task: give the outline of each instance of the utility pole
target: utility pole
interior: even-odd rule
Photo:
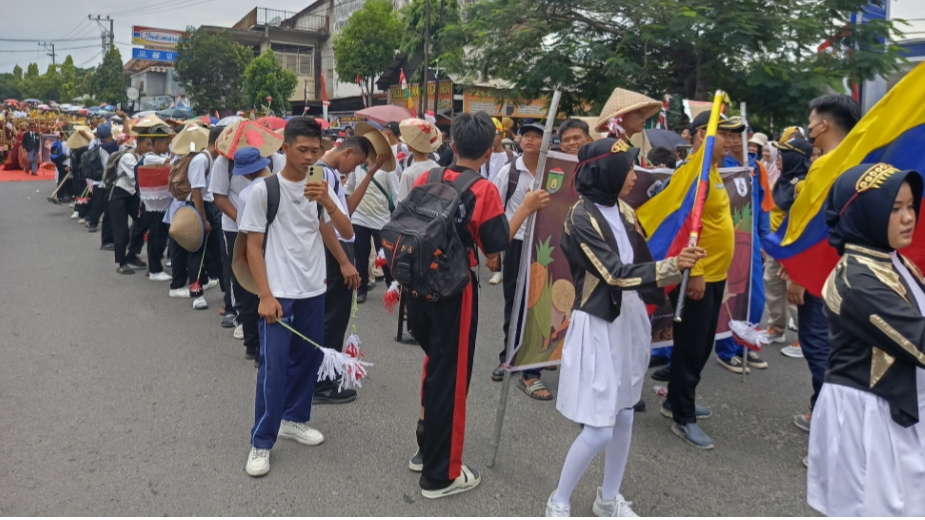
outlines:
[[[95,18],[91,15],[88,15],[88,19],[92,21],[96,21],[102,30],[102,34],[101,36],[103,53],[105,53],[114,50],[114,20],[108,16],[104,17],[98,14]],[[107,32],[104,27],[103,22],[105,21],[109,21],[108,40],[108,50],[106,40]]]
[[[52,43],[44,43],[40,42],[39,45],[43,47],[48,51],[50,46],[50,51],[47,55],[51,57],[53,62],[53,65],[56,66],[56,60],[55,45]]]
[[[421,117],[424,118],[428,104],[428,92],[427,92],[429,73],[429,54],[430,32],[430,0],[425,0],[425,27],[424,50],[424,59],[422,86],[423,88],[421,104]],[[436,88],[435,90],[435,98],[436,96]]]
[[[438,113],[438,104],[440,83],[439,55],[440,57],[442,49],[438,37],[435,47],[435,54],[437,55],[435,71],[435,85],[434,108],[435,121]],[[441,31],[444,27],[444,22],[445,0],[440,0],[439,25]]]

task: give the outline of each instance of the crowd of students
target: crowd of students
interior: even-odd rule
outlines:
[[[460,187],[456,234],[467,247],[468,265],[476,267],[479,251],[504,288],[503,330],[507,344],[527,217],[547,205],[550,194],[533,188],[545,128],[529,123],[517,128],[519,155],[504,144],[508,131],[501,122],[481,113],[457,115],[452,123],[450,144],[430,122],[414,119],[381,126],[361,123],[334,146],[313,118],[291,118],[284,130],[280,153],[241,148],[228,158],[214,146],[224,129],[210,128],[207,147],[191,156],[169,148],[174,129],[152,117],[124,129],[135,146],[119,145],[108,125],[99,125],[92,136],[81,130],[78,150],[98,156],[104,175],[75,202],[75,213],[93,233],[101,227],[102,249],[113,251],[118,273],[125,275],[147,268],[151,281],[170,281],[169,297],[192,298],[194,310],[208,308],[202,292],[218,285],[226,296],[221,326],[232,329],[258,367],[254,423],[245,471],[256,478],[270,472],[270,452],[278,438],[317,446],[325,437],[309,425],[313,403],[350,403],[358,394],[332,380],[317,381],[323,354],[305,342],[342,351],[354,299],[362,304],[373,281],[367,263],[379,250],[392,248],[382,236],[398,205],[414,198],[415,191],[437,182]],[[584,428],[567,453],[557,488],[547,500],[547,516],[568,516],[572,491],[598,451],[606,450],[604,479],[592,508],[598,516],[636,516],[619,491],[629,453],[634,409],[640,409],[642,383],[650,362],[650,327],[645,306],[666,299],[664,288],[676,285],[683,270],[692,269],[684,321],[676,324],[669,365],[651,376],[668,382],[668,397],[659,408],[676,435],[695,448],[712,449],[715,445],[697,422],[713,415],[709,408],[694,403],[702,370],[714,349],[720,364],[735,373],[768,366],[757,355],[729,347],[714,338],[733,248],[729,200],[715,166],[711,171],[700,246],[683,249],[678,256],[654,261],[632,209],[619,199],[634,187],[634,168],[644,160],[630,141],[654,108],[646,104],[612,107],[592,129],[583,120],[569,119],[559,127],[560,152],[578,156],[575,189],[582,196],[567,217],[561,241],[577,290],[572,320],[563,350],[557,410]],[[405,310],[410,329],[426,355],[416,432],[418,451],[409,462],[427,499],[473,490],[482,480],[478,471],[462,463],[467,399],[478,324],[478,282],[471,270],[464,289],[441,299],[409,294]],[[856,103],[844,96],[825,96],[812,102],[808,129],[789,129],[777,142],[760,133],[749,137],[747,157],[741,146],[746,123],[737,118],[721,118],[711,161],[716,166],[748,165],[769,202],[756,210],[761,235],[774,231],[799,193],[814,155],[834,151],[861,116]],[[839,318],[823,314],[823,298],[796,285],[770,256],[764,263],[770,340],[781,341],[788,317],[788,302],[797,306],[799,342],[784,348],[784,355],[805,357],[813,377],[809,409],[816,410],[824,386],[855,379],[849,360],[833,366],[828,337]],[[190,195],[182,199],[142,200],[136,177],[139,165],[185,161]],[[841,511],[833,501],[842,495],[829,491],[842,466],[821,452],[824,442],[813,430],[809,460],[826,467],[810,470],[810,504],[822,511]],[[184,207],[200,216],[205,237],[195,248],[185,247],[167,233],[172,219]],[[876,259],[899,247],[865,229],[844,239]],[[542,401],[554,398],[537,371],[523,371],[517,382],[526,395]],[[921,198],[921,179],[912,171],[889,184],[904,197],[910,189],[914,218]],[[904,363],[921,365],[921,338],[908,342],[886,334],[907,353]],[[687,128],[695,152],[703,146],[708,116],[701,114]],[[647,165],[673,167],[678,155],[653,149]],[[900,273],[918,300],[922,279],[916,268]],[[832,218],[836,228],[864,225],[843,208]],[[246,283],[232,266],[237,242],[246,266]],[[503,379],[507,352],[502,350],[492,380]],[[825,403],[835,408],[857,396],[831,395]],[[809,432],[813,414],[798,414],[795,424]],[[893,205],[893,191],[877,200],[864,194],[869,203]],[[309,181],[311,166],[323,168],[323,181]],[[73,187],[59,196],[65,202],[82,190]],[[902,316],[906,332],[920,316]],[[87,162],[59,147],[72,164]],[[677,287],[666,296],[675,304],[681,296]],[[892,404],[905,389],[883,395]],[[388,284],[394,275],[387,264],[382,270]],[[610,137],[596,140],[591,133],[610,131]],[[139,257],[147,235],[147,263]],[[826,429],[835,428],[836,421],[826,414]],[[62,180],[70,166],[61,160]]]

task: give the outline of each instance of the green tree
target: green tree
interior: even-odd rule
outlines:
[[[76,93],[77,87],[77,70],[71,55],[67,55],[60,69],[60,91],[59,98],[54,98],[61,103],[69,103]]]
[[[106,53],[102,63],[97,68],[93,75],[93,83],[95,88],[93,93],[95,98],[108,104],[126,103],[125,95],[126,83],[123,73],[123,64],[119,50],[116,48]]]
[[[216,110],[239,109],[247,106],[243,93],[243,73],[253,57],[252,51],[234,41],[229,31],[223,31],[211,35],[201,30],[191,27],[187,29],[191,37],[181,40],[177,48],[177,60],[174,67],[180,84],[195,106],[198,112],[212,113]]]
[[[14,66],[13,74],[16,79],[16,80],[21,82],[23,78],[23,70],[18,64]]]
[[[41,99],[44,101],[61,99],[61,88],[62,82],[57,68],[54,64],[49,64],[45,73],[41,78],[41,86],[42,92]]]
[[[19,86],[21,82],[13,73],[0,73],[0,101],[10,98],[19,99],[21,95]]]
[[[30,63],[27,67],[25,74],[23,75],[20,87],[21,94],[23,98],[41,98],[43,94],[42,80],[39,71],[37,63]]]
[[[373,80],[390,65],[401,42],[402,24],[390,0],[368,0],[361,8],[353,13],[334,40],[336,72],[339,77],[349,82],[352,78],[360,77],[365,84],[369,98],[368,103],[372,107]]]
[[[402,38],[399,50],[409,56],[422,55],[424,51],[425,37],[427,32],[426,19],[426,3],[430,2],[430,37],[428,41],[430,65],[439,62],[442,68],[453,70],[459,69],[464,56],[463,47],[460,41],[444,38],[444,28],[456,26],[460,23],[460,12],[458,0],[443,0],[444,8],[441,18],[440,0],[413,0],[401,9],[401,20],[403,24]],[[423,61],[409,80],[413,82],[420,82],[423,88],[425,75],[423,73],[424,65]],[[434,101],[430,98],[429,104]]]
[[[489,0],[472,4],[465,14],[465,24],[447,30],[479,51],[467,56],[467,66],[482,76],[513,81],[516,91],[530,98],[558,87],[563,91],[563,109],[573,113],[589,102],[599,108],[615,86],[624,87],[658,98],[667,93],[690,99],[708,100],[715,89],[724,89],[737,101],[747,101],[752,120],[774,118],[775,123],[805,122],[806,103],[827,87],[840,91],[845,77],[859,82],[897,70],[901,50],[889,40],[899,34],[892,21],[872,21],[864,25],[846,23],[852,13],[859,12],[870,0],[709,0]],[[830,51],[818,53],[817,46],[828,40]]]
[[[278,115],[286,115],[290,108],[289,100],[298,84],[298,76],[293,72],[283,68],[272,51],[268,50],[251,62],[244,71],[243,84],[244,93],[250,107],[259,108],[266,106]],[[267,103],[267,97],[273,98],[271,102]]]

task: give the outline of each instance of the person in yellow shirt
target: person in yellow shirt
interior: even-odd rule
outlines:
[[[734,230],[730,208],[730,200],[718,170],[714,167],[710,170],[707,196],[702,215],[703,226],[699,244],[708,254],[691,272],[682,322],[673,324],[674,347],[672,351],[668,381],[668,399],[661,405],[662,416],[673,418],[672,431],[690,445],[702,449],[713,449],[714,443],[700,428],[696,420],[710,417],[712,413],[709,409],[695,405],[695,395],[702,371],[712,351],[729,267],[732,262],[735,244]],[[721,163],[728,152],[726,141],[730,132],[742,132],[742,121],[733,122],[722,116],[715,136],[712,160],[714,164]],[[689,127],[693,140],[693,152],[697,151],[703,143],[710,114],[706,112],[696,116]],[[678,287],[668,295],[675,307],[680,296]]]

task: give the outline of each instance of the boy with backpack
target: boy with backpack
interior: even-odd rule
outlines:
[[[308,170],[324,153],[321,127],[314,119],[298,117],[289,121],[285,127],[283,148],[286,156],[286,165],[280,173],[256,182],[247,199],[238,232],[247,233],[246,259],[258,291],[259,301],[260,360],[257,377],[255,403],[255,421],[251,433],[251,448],[245,468],[247,474],[253,477],[265,476],[270,470],[270,450],[278,439],[288,439],[307,445],[319,445],[324,439],[322,434],[308,425],[312,411],[312,398],[323,356],[321,351],[291,332],[289,327],[317,344],[324,344],[325,279],[326,273],[324,246],[337,243],[336,231],[347,240],[353,236],[353,229],[332,188],[326,182],[308,183]]]
[[[65,180],[68,172],[69,158],[70,151],[63,140],[60,131],[56,135],[56,140],[52,143],[50,151],[50,159],[55,166],[57,171],[57,182],[60,187],[57,194],[57,199],[59,203],[66,202],[73,199],[76,195],[72,191],[73,184],[69,178]]]
[[[383,232],[383,246],[396,279],[414,295],[408,303],[409,324],[426,355],[421,396],[423,407],[417,428],[418,452],[408,465],[414,471],[421,471],[420,485],[424,497],[434,499],[468,491],[480,483],[480,474],[462,463],[467,397],[475,346],[478,312],[478,285],[472,268],[477,265],[476,246],[482,249],[489,267],[497,268],[500,254],[510,243],[510,227],[497,189],[477,172],[490,156],[495,129],[490,117],[483,113],[458,115],[452,123],[453,149],[458,158],[456,164],[421,175],[406,199],[401,202]],[[548,193],[536,192],[527,196],[510,224],[518,228],[528,215],[548,203]]]

